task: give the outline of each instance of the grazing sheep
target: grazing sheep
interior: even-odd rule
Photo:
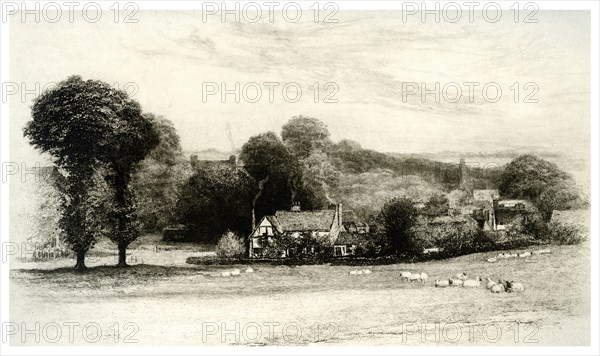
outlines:
[[[493,286],[497,284],[497,283],[492,280],[489,278],[487,278],[487,282],[486,287],[487,289],[491,289]]]
[[[488,261],[486,262],[494,263],[492,262],[497,262],[497,258],[490,258],[486,260]]]
[[[420,275],[420,280],[422,283],[426,283],[428,279],[428,275],[426,273],[422,272]]]
[[[408,279],[410,282],[414,282],[420,280],[420,274],[415,274],[411,273],[411,274],[408,278]]]
[[[356,275],[357,273],[357,271],[355,270],[353,270],[348,273],[351,275]]]
[[[451,278],[449,281],[450,286],[461,287],[463,286],[464,282],[462,279],[457,279]]]
[[[253,273],[254,271],[255,270],[251,267],[248,267],[245,271],[245,273]]]
[[[500,253],[498,256],[498,258],[506,259],[510,258],[510,254],[506,253],[502,252],[504,253]]]
[[[525,252],[518,255],[518,256],[522,258],[528,257],[532,255],[531,254],[530,252]]]
[[[539,250],[532,252],[535,254],[544,254],[551,253],[551,250],[547,249],[541,249],[543,250]]]
[[[512,253],[511,255],[510,253],[510,258],[514,258],[518,257],[518,254],[516,253]]]
[[[489,288],[492,293],[498,293],[505,292],[505,288],[503,284],[496,283],[490,288]]]
[[[402,271],[400,275],[402,279],[404,279],[408,280],[409,278],[412,274],[411,272]]]
[[[225,271],[227,272],[222,272],[221,275],[223,277],[231,277],[231,271]]]
[[[436,280],[435,283],[435,287],[443,288],[448,287],[449,287],[450,283],[450,281],[448,280]]]
[[[498,280],[498,284],[499,284],[503,285],[504,289],[507,289],[508,287],[508,282],[506,280],[500,279]]]
[[[357,275],[362,275],[363,273],[363,271],[361,270],[359,270],[357,271],[356,272]]]
[[[455,277],[458,279],[463,280],[463,281],[467,279],[467,273],[465,272],[464,272],[457,274]]]
[[[240,276],[241,271],[238,269],[234,269],[230,272],[231,274],[231,276]]]
[[[524,287],[522,283],[516,283],[512,281],[508,281],[510,282],[507,282],[507,292],[522,292],[524,291]]]
[[[463,283],[463,287],[469,288],[473,288],[480,287],[481,283],[481,279],[479,276],[477,279],[473,279],[465,280]]]
[[[362,271],[364,272],[362,273],[367,274],[371,274],[371,271],[368,269],[366,269]]]

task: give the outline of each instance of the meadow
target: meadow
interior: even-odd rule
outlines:
[[[499,252],[482,253],[429,262],[356,267],[324,265],[280,266],[265,264],[252,265],[253,273],[244,272],[249,265],[217,266],[185,264],[185,258],[192,256],[211,256],[210,248],[191,245],[176,247],[157,243],[156,237],[146,237],[130,252],[130,268],[120,269],[112,266],[116,261],[109,246],[100,246],[88,260],[89,271],[82,273],[73,272],[70,260],[19,264],[10,271],[10,319],[13,323],[11,345],[55,344],[60,345],[159,345],[163,346],[242,345],[456,345],[585,345],[590,343],[589,326],[590,304],[589,243],[573,246],[547,246],[552,253],[489,263],[485,261]],[[515,280],[524,284],[525,292],[492,294],[483,286],[475,289],[459,288],[434,288],[434,280],[450,277],[463,271],[474,277]],[[426,283],[413,283],[400,280],[400,271],[425,272],[430,276]],[[223,278],[220,272],[241,268],[241,276]],[[351,270],[370,269],[371,274],[351,275]]]

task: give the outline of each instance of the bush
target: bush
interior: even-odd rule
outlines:
[[[245,252],[245,247],[243,241],[231,231],[227,231],[221,238],[218,243],[216,247],[216,253],[219,258],[226,259],[239,259],[243,257]]]
[[[478,235],[478,227],[474,224],[465,223],[467,224],[446,224],[435,227],[431,231],[435,240],[435,245],[443,250],[445,255],[449,256],[458,256],[464,254],[473,252],[475,241]]]
[[[584,239],[583,235],[580,230],[576,225],[554,222],[548,223],[548,239],[552,242],[557,244],[568,245],[572,245],[581,243]]]

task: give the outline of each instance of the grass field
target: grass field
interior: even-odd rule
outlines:
[[[244,273],[245,265],[237,266],[243,271],[239,277],[222,277],[220,272],[237,267],[185,265],[185,257],[206,253],[202,249],[166,250],[157,253],[141,248],[135,253],[145,262],[123,269],[99,265],[112,262],[111,256],[96,259],[87,273],[81,274],[70,270],[71,261],[24,264],[11,271],[10,299],[11,345],[39,344],[158,345],[354,345],[452,344],[471,345],[585,345],[590,343],[589,326],[589,244],[575,246],[550,246],[551,254],[488,263],[485,259],[498,253],[475,254],[443,261],[364,267],[372,270],[370,275],[349,275],[357,267],[320,265],[302,266],[256,265],[254,273]],[[432,282],[437,278],[447,278],[463,270],[473,276],[501,278],[522,282],[526,289],[523,293],[492,294],[485,289],[435,288]],[[429,282],[420,284],[399,281],[400,270],[428,273]]]

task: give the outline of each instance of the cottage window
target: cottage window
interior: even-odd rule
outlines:
[[[262,226],[260,227],[259,228],[259,233],[260,235],[273,236],[273,228],[270,226]]]

